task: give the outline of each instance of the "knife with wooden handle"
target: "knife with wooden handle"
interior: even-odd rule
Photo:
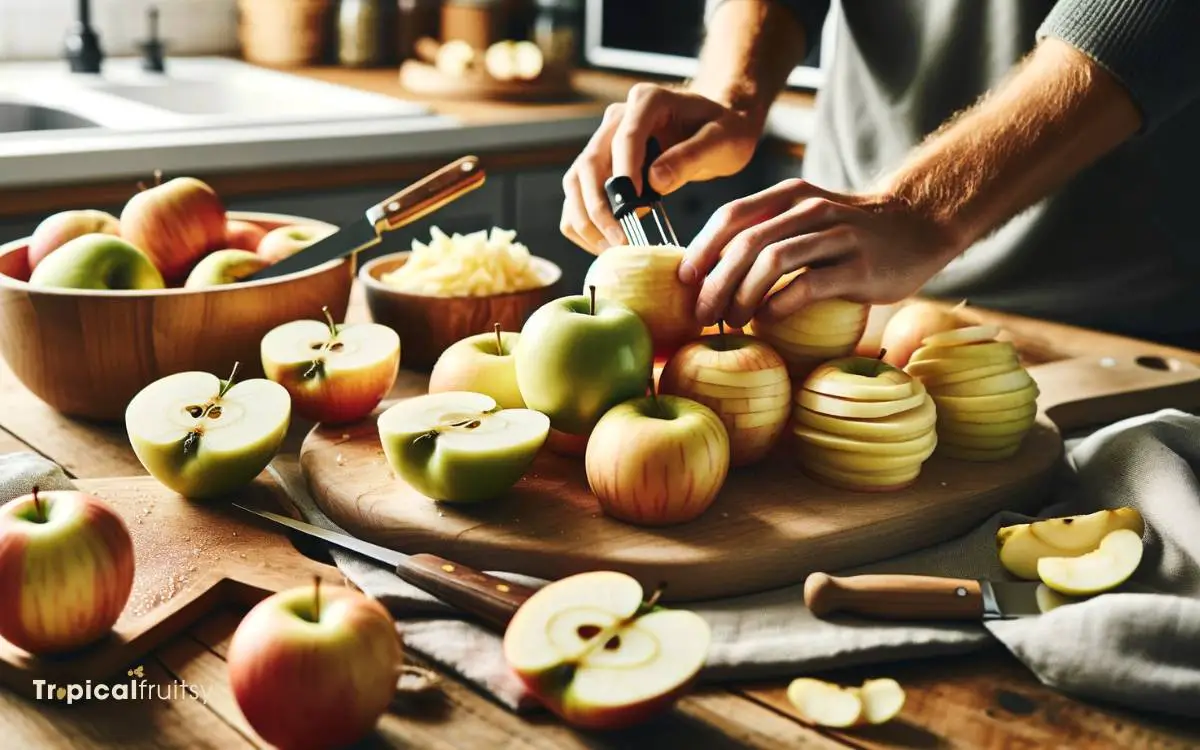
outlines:
[[[360,218],[314,244],[247,277],[246,281],[262,280],[309,269],[372,247],[382,241],[382,235],[412,223],[436,211],[485,183],[486,176],[476,156],[465,156],[451,163],[366,210]]]
[[[1039,615],[1055,607],[1077,601],[1046,589],[1036,582],[1008,582],[894,574],[880,574],[836,577],[823,573],[813,573],[806,580],[804,590],[805,605],[816,617],[823,618],[836,614],[848,614],[887,620],[950,621],[988,621]]]

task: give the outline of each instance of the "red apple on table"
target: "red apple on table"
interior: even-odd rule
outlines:
[[[106,211],[90,210],[71,210],[59,212],[44,219],[35,229],[30,239],[27,254],[28,263],[31,271],[49,254],[71,240],[87,234],[102,234],[120,236],[120,224],[118,219]]]
[[[253,252],[257,251],[258,246],[267,233],[267,230],[251,222],[234,219],[227,220],[224,247],[232,249],[239,249]]]
[[[319,240],[331,234],[331,229],[306,225],[289,225],[274,229],[267,233],[260,242],[257,249],[258,254],[270,263],[274,263],[291,256]]]
[[[506,663],[542,704],[573,726],[591,729],[619,729],[641,723],[668,709],[685,692],[707,659],[712,634],[706,621],[693,612],[658,607],[658,591],[643,602],[643,587],[634,578],[618,572],[596,571],[567,577],[544,586],[522,605],[506,629],[503,644]]]
[[[240,623],[226,652],[230,682],[236,701],[247,721],[264,740],[277,747],[292,749],[345,747],[364,738],[370,732],[393,698],[404,655],[392,617],[380,603],[346,587],[324,587],[316,585],[299,587],[272,595],[255,606]]]
[[[210,252],[225,247],[226,211],[220,198],[210,186],[195,178],[180,177],[144,190],[133,196],[124,207],[120,219],[122,236],[149,256],[169,283],[182,281],[200,258]],[[161,174],[156,172],[156,178],[161,180]]]
[[[132,540],[124,521],[98,498],[76,491],[38,492],[35,487],[33,493],[0,506],[0,637],[35,655],[71,651],[96,642],[108,634],[122,612],[130,596],[134,575],[134,553]]]
[[[329,424],[342,424],[359,421],[369,415],[391,390],[398,375],[401,342],[394,329],[378,324],[337,325],[327,309],[323,308],[327,321],[303,320],[282,324],[266,334],[261,343],[262,363],[266,377],[284,386],[290,395],[294,412],[307,420]]]

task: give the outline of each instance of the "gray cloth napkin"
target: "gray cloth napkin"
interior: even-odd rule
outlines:
[[[1135,580],[1138,593],[1110,593],[1036,617],[978,625],[894,624],[857,619],[817,620],[803,606],[802,585],[724,600],[689,604],[712,626],[713,642],[703,677],[708,680],[787,678],[824,669],[977,651],[998,639],[1044,683],[1072,695],[1200,718],[1200,477],[1200,418],[1173,409],[1115,423],[1068,447],[1071,468],[1042,517],[1129,506],[1137,508],[1146,519],[1145,554]],[[535,705],[504,666],[499,638],[475,624],[457,619],[445,606],[361,557],[338,551],[333,556],[347,577],[365,592],[382,600],[397,617],[407,646],[434,659],[518,711]],[[963,537],[907,555],[839,573],[886,572],[1007,579],[995,552],[996,528],[1034,519],[1005,511]],[[307,501],[302,509],[312,523],[337,527]],[[531,579],[496,573],[529,584]]]

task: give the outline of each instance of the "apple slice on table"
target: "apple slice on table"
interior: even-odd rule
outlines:
[[[190,272],[184,284],[184,288],[204,288],[235,283],[255,273],[268,265],[260,256],[250,251],[234,249],[226,249],[213,252],[202,258]]]
[[[86,647],[107,635],[122,613],[132,590],[135,562],[133,543],[123,519],[98,498],[76,491],[39,492],[36,487],[31,494],[0,505],[0,637],[33,654],[59,653]]]
[[[846,728],[870,724],[874,725],[886,723],[899,715],[906,701],[906,695],[899,683],[889,678],[868,679],[859,687],[845,687],[813,678],[797,678],[790,683],[787,692],[787,697],[802,719],[812,724],[837,728]]]
[[[594,286],[589,294],[563,297],[545,304],[533,313],[524,325],[514,353],[518,385],[526,405],[548,416],[554,429],[576,435],[587,434],[604,413],[619,403],[643,395],[653,372],[653,345],[648,327],[632,309],[616,301],[600,298]]]
[[[492,333],[483,333],[465,338],[451,345],[437,359],[430,375],[428,392],[466,391],[480,393],[490,396],[503,408],[526,408],[517,382],[514,351],[521,335],[515,332],[502,332],[497,322]]]
[[[321,586],[319,580],[314,585],[294,588],[273,595],[258,603],[240,622],[229,645],[227,658],[230,686],[241,712],[257,733],[272,746],[287,748],[343,748],[368,736],[393,699],[403,660],[403,651],[392,617],[379,602],[349,588],[340,586]]]
[[[646,721],[669,709],[686,691],[706,661],[712,635],[706,621],[691,611],[662,608],[656,605],[657,594],[643,602],[643,589],[635,579],[622,573],[603,571],[574,575],[548,584],[524,603],[508,625],[502,644],[507,664],[540,702],[572,726],[591,729],[620,729]]]
[[[610,300],[623,304],[637,314],[647,326],[657,355],[666,358],[684,344],[700,335],[702,327],[696,320],[695,309],[700,288],[699,284],[684,284],[678,277],[679,266],[684,256],[684,248],[668,245],[654,246],[620,246],[607,249],[593,261],[586,276],[584,290],[595,287],[597,299]]]
[[[118,219],[107,212],[89,209],[61,211],[48,217],[38,224],[30,238],[27,253],[27,260],[30,270],[36,269],[37,265],[51,253],[71,240],[87,234],[120,235],[120,225]]]
[[[305,419],[326,424],[346,424],[365,419],[391,391],[398,375],[402,346],[398,334],[391,328],[378,324],[336,324],[327,307],[322,309],[326,321],[307,320],[293,321],[274,328],[265,335],[260,346],[263,369],[269,379],[281,384],[291,396],[295,413]]]
[[[491,396],[471,392],[443,392],[406,399],[389,408],[379,417],[378,428],[385,455],[393,471],[414,489],[433,500],[457,502],[475,502],[495,498],[505,493],[523,476],[546,440],[550,425],[547,416],[531,409],[501,409]]]
[[[1038,580],[1037,564],[1042,557],[1076,557],[1095,550],[1108,533],[1121,529],[1128,529],[1141,536],[1145,529],[1144,519],[1136,509],[1125,507],[1112,510],[1103,510],[1088,514],[1047,519],[999,528],[996,537],[1000,562],[1012,575],[1029,580]]]
[[[791,383],[785,360],[765,342],[746,335],[718,333],[686,344],[675,352],[664,368],[658,382],[658,391],[665,395],[676,395],[692,399],[712,409],[723,421],[729,436],[731,466],[745,466],[761,460],[777,442],[785,427],[791,410]]]
[[[181,281],[200,258],[209,252],[223,247],[226,239],[227,216],[223,203],[215,191],[207,184],[195,178],[181,177],[162,183],[161,171],[155,171],[156,185],[133,196],[125,205],[120,216],[121,234],[129,242],[146,253],[169,283]]]
[[[190,499],[208,499],[229,494],[251,483],[275,456],[285,436],[291,417],[291,398],[282,386],[264,378],[235,382],[237,365],[227,381],[205,372],[185,372],[167,376],[145,387],[129,403],[124,420],[133,450],[147,471],[165,486]]]
[[[29,281],[30,286],[101,290],[163,289],[165,285],[164,278],[148,256],[125,240],[106,234],[87,234],[69,241],[42,260],[32,272]]]
[[[1038,560],[1037,567],[1038,576],[1046,586],[1059,593],[1071,596],[1088,596],[1111,590],[1126,582],[1135,572],[1141,561],[1143,553],[1143,543],[1140,535],[1128,529],[1118,529],[1105,535],[1096,549],[1078,557],[1044,557]]]
[[[605,414],[596,426],[587,442],[585,466],[588,483],[605,513],[628,523],[651,526],[664,526],[688,522],[698,517],[712,505],[725,482],[730,464],[729,435],[720,417],[710,408],[690,399],[668,395],[655,396],[651,389],[651,395],[620,404]]]

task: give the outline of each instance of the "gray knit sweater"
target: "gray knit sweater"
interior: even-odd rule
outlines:
[[[817,96],[818,123],[803,166],[805,179],[829,189],[856,190],[897,166],[916,143],[999,82],[1041,37],[1057,37],[1078,48],[1112,73],[1128,90],[1145,118],[1142,132],[1070,181],[1067,185],[976,244],[929,283],[923,292],[934,297],[966,298],[979,305],[1200,348],[1200,82],[1200,0],[839,0],[783,0],[800,17],[812,42],[825,26],[824,42],[835,47],[826,83]]]

